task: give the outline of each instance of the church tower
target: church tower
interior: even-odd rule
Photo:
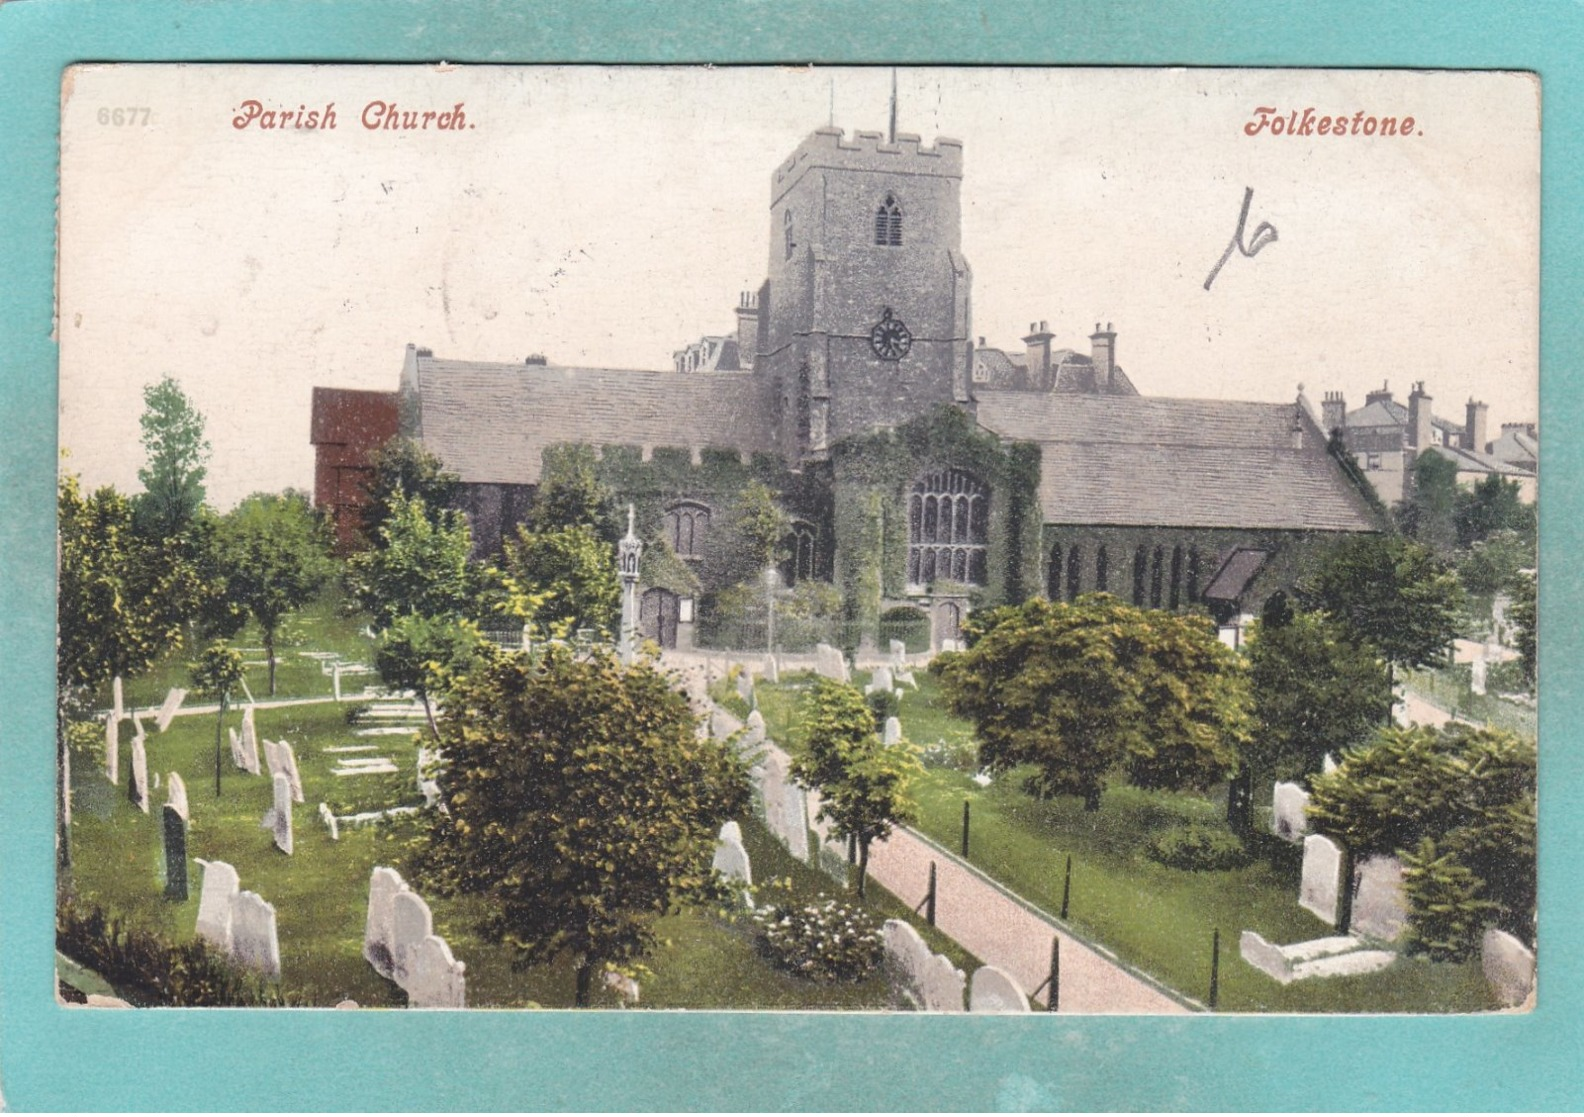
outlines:
[[[776,416],[781,452],[792,462],[822,461],[832,443],[853,434],[896,425],[945,403],[970,404],[970,270],[960,251],[962,144],[946,138],[927,148],[916,135],[897,134],[891,143],[881,133],[859,131],[848,141],[839,127],[817,129],[772,175],[768,280],[760,296],[759,349],[754,371],[762,377],[769,413]]]

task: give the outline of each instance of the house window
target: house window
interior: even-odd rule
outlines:
[[[987,568],[989,490],[966,471],[951,469],[930,473],[916,481],[910,498],[908,578],[911,585],[922,586],[938,580],[975,585],[985,585]]]
[[[874,244],[881,246],[900,246],[902,242],[902,218],[901,211],[893,195],[888,194],[876,210],[874,224]]]
[[[785,256],[791,258],[795,248],[793,217],[790,207],[784,213],[783,224],[784,228]]]
[[[711,513],[707,506],[694,502],[683,502],[669,508],[665,515],[666,538],[677,555],[685,559],[697,559],[702,557]]]
[[[1382,469],[1382,461],[1381,454],[1377,453],[1366,453],[1366,469],[1374,471]]]
[[[789,585],[814,577],[815,553],[815,534],[813,526],[803,521],[794,521],[788,543],[788,563]]]

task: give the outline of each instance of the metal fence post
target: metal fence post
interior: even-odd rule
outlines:
[[[1213,930],[1212,957],[1210,976],[1210,987],[1208,1001],[1208,1006],[1212,1011],[1217,1007],[1219,988],[1219,957],[1220,945],[1219,928]]]
[[[1072,871],[1072,857],[1069,853],[1066,858],[1066,863],[1060,913],[1060,918],[1065,921],[1068,917]]]
[[[1060,937],[1053,935],[1051,949],[1048,982],[1048,999],[1046,1012],[1058,1012],[1060,980]]]
[[[969,842],[971,802],[965,798],[963,806],[961,848],[961,855],[965,860],[969,854]]]
[[[937,877],[937,869],[936,862],[930,861],[928,888],[925,905],[925,918],[928,925],[934,926],[936,921]]]

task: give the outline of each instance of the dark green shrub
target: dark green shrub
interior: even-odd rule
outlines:
[[[1450,854],[1439,855],[1434,840],[1421,839],[1413,852],[1403,852],[1404,892],[1410,911],[1407,943],[1411,952],[1427,954],[1433,961],[1463,961],[1475,950],[1485,924],[1499,908],[1497,904],[1479,897],[1485,884]]]
[[[890,717],[899,715],[899,702],[894,692],[886,690],[878,690],[865,695],[865,701],[875,718],[876,731],[882,733],[886,720]]]
[[[805,905],[781,904],[755,909],[752,918],[758,929],[760,950],[775,964],[800,977],[822,982],[861,981],[878,965],[884,950],[879,923],[863,909],[828,898]]]
[[[1238,837],[1224,828],[1199,823],[1190,823],[1164,832],[1154,837],[1147,847],[1148,855],[1154,860],[1168,867],[1190,871],[1219,871],[1237,868],[1249,863],[1251,856]]]

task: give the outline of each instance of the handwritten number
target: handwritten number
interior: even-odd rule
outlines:
[[[1244,240],[1245,228],[1254,191],[1252,187],[1246,187],[1236,231],[1224,252],[1204,282],[1204,289],[1208,291],[1219,272],[1231,256],[1234,249],[1238,250],[1244,257],[1251,258],[1268,244],[1278,239],[1277,229],[1268,222],[1260,222],[1256,227],[1252,237],[1246,244]]]

